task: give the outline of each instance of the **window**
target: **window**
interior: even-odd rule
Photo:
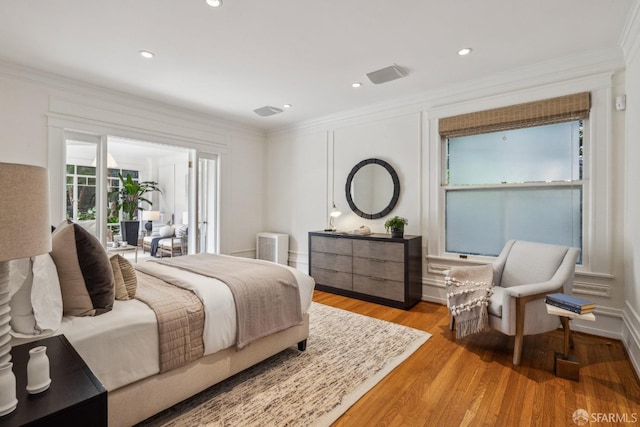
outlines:
[[[67,198],[66,215],[68,219],[77,220],[96,220],[96,167],[66,164],[66,178]],[[109,168],[107,177],[108,201],[107,226],[112,233],[119,233],[120,212],[116,207],[117,195],[120,185],[118,174],[120,173],[125,177],[130,173],[133,179],[136,183],[139,178],[139,171],[131,170],[125,170],[114,168]]]
[[[445,251],[449,252],[497,257],[507,240],[517,239],[572,246],[583,248],[583,197],[585,193],[583,175],[584,107],[580,113],[551,118],[547,116],[522,119],[509,123],[510,114],[517,106],[483,112],[484,117],[471,126],[459,126],[444,138],[443,183],[445,214]],[[485,128],[487,118],[496,116],[500,117]],[[459,123],[470,123],[465,119]]]
[[[96,195],[96,174],[95,167],[74,165],[67,164],[66,184],[67,190],[67,205],[66,210],[68,219],[81,220],[90,220],[95,219]]]

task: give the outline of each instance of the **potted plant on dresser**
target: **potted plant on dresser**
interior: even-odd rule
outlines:
[[[384,225],[387,232],[391,231],[391,238],[402,238],[404,231],[404,226],[408,224],[408,220],[406,218],[395,216],[394,217],[386,221]]]
[[[120,188],[117,193],[118,199],[117,208],[122,210],[121,230],[120,230],[122,237],[128,244],[136,246],[138,240],[140,223],[137,216],[139,210],[144,210],[140,205],[141,202],[145,202],[151,206],[152,202],[144,196],[148,193],[155,191],[162,193],[157,183],[153,181],[147,181],[135,182],[129,173],[125,178],[119,172]]]

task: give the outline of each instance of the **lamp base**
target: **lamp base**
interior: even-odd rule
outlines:
[[[10,263],[9,261],[2,261],[0,264],[0,324],[4,325],[8,325],[10,321],[10,308],[9,303],[10,299],[9,295],[10,291],[9,283]],[[8,363],[11,359],[11,353],[10,355],[11,345],[4,346],[4,344],[0,350],[0,364]],[[9,342],[10,337],[8,328],[5,335],[0,336],[0,341],[5,342]]]
[[[153,228],[153,226],[152,221],[147,221],[144,226],[144,227],[147,232],[151,232]]]

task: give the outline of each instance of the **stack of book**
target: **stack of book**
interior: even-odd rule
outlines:
[[[561,293],[547,294],[545,302],[550,305],[566,310],[579,314],[585,314],[593,312],[595,308],[595,303],[580,299],[573,296]]]

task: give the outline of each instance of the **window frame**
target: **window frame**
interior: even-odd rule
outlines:
[[[442,140],[438,127],[439,119],[459,114],[517,104],[582,91],[589,91],[591,96],[591,107],[589,117],[585,120],[583,150],[584,155],[583,172],[584,189],[583,198],[583,264],[576,267],[576,274],[583,277],[591,277],[595,280],[613,279],[615,267],[618,263],[614,252],[613,239],[617,229],[616,222],[619,217],[619,204],[615,195],[614,182],[618,174],[614,168],[619,160],[619,154],[614,154],[614,133],[620,131],[619,123],[614,123],[611,104],[613,89],[613,72],[607,72],[557,84],[542,86],[531,86],[520,91],[493,96],[474,98],[458,98],[453,102],[434,107],[422,118],[425,140],[430,141],[423,157],[429,169],[425,175],[427,224],[423,232],[426,237],[426,264],[429,277],[426,282],[442,287],[442,279],[430,275],[435,274],[440,276],[452,266],[492,262],[496,257],[466,256],[445,252],[444,192],[441,187],[442,159]],[[586,292],[610,293],[609,284],[594,291],[591,287]]]

